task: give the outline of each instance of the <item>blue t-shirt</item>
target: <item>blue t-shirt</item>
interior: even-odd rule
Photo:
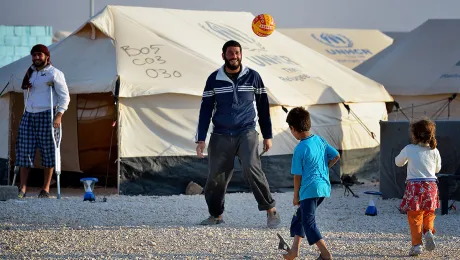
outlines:
[[[329,179],[329,174],[328,161],[333,159],[339,154],[337,150],[328,144],[326,140],[316,135],[310,135],[310,136],[301,140],[299,144],[295,147],[292,160],[291,173],[294,175],[301,175],[302,179],[299,194],[301,200],[318,197],[330,197],[331,185]]]

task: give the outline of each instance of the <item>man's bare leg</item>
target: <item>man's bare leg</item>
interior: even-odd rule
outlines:
[[[276,212],[276,208],[274,207],[268,210],[267,211],[268,214],[272,215]]]
[[[332,259],[332,255],[331,254],[328,250],[326,246],[325,241],[322,239],[317,242],[316,241],[316,245],[320,251],[320,254],[322,258],[327,260],[328,259]]]
[[[30,169],[25,167],[20,167],[20,187],[19,185],[20,190],[24,193],[26,193],[27,187],[27,183],[29,172]]]
[[[293,242],[293,243],[289,252],[288,253],[283,255],[283,258],[288,260],[292,260],[299,256],[300,250],[300,244],[302,239],[303,238],[299,236],[295,236]]]
[[[50,185],[54,168],[54,167],[52,168],[45,168],[44,171],[44,182],[43,187],[42,189],[49,193]]]

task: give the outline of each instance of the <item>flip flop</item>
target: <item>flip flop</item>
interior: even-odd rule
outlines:
[[[278,238],[280,239],[278,249],[284,250],[288,252],[290,251],[290,247],[286,242],[282,236],[278,233],[277,234]]]

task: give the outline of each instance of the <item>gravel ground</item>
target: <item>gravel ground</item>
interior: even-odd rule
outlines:
[[[278,241],[276,235],[277,231],[290,241],[289,234],[289,225],[294,208],[291,204],[292,192],[274,194],[282,221],[280,228],[271,230],[266,228],[266,216],[264,212],[258,212],[253,194],[227,194],[226,201],[225,224],[212,227],[203,227],[196,224],[208,216],[204,197],[200,195],[190,196],[183,195],[162,197],[150,196],[120,196],[114,195],[107,197],[107,202],[103,202],[96,189],[97,203],[82,202],[82,192],[77,196],[68,196],[64,189],[62,200],[30,198],[0,202],[0,259],[281,259],[281,251],[277,249]],[[410,237],[406,216],[399,213],[397,209],[400,200],[377,200],[378,216],[372,217],[364,215],[369,198],[361,192],[368,190],[378,190],[378,184],[370,183],[351,187],[361,198],[345,197],[341,186],[334,186],[331,198],[324,201],[317,213],[317,223],[331,250],[335,259],[397,259],[406,258],[410,247]],[[425,259],[460,259],[460,212],[453,212],[442,217],[439,213],[434,224],[438,232],[436,236],[437,248],[432,252],[425,252],[418,258]],[[317,249],[304,242],[299,259],[315,259],[318,255]]]

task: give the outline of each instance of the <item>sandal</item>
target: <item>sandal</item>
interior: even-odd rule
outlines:
[[[44,191],[46,190],[41,190],[38,196],[38,198],[49,198],[49,192]]]
[[[22,192],[22,190],[18,189],[18,199],[22,199],[26,197],[26,193]]]
[[[284,250],[288,252],[290,252],[290,247],[286,242],[282,236],[278,233],[277,234],[278,238],[280,239],[278,249]]]

